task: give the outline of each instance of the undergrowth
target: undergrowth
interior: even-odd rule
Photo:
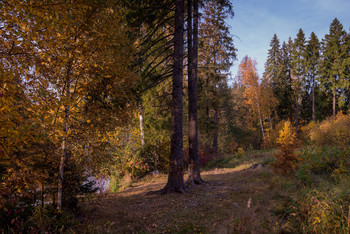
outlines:
[[[272,148],[261,150],[253,150],[247,151],[245,152],[242,148],[238,148],[238,151],[233,155],[226,155],[210,160],[204,168],[205,170],[209,170],[215,168],[230,168],[243,167],[242,170],[245,167],[249,167],[253,164],[262,164],[267,165],[274,161],[274,154],[279,151],[274,148]]]
[[[293,212],[289,212],[287,225],[284,226],[284,230],[291,232],[314,233],[349,233],[350,227],[350,178],[349,161],[350,151],[348,147],[339,147],[335,146],[323,147],[315,147],[307,147],[299,150],[299,154],[301,159],[301,163],[295,173],[295,178],[290,178],[299,183],[300,188],[289,196],[293,197],[294,203],[289,208]]]

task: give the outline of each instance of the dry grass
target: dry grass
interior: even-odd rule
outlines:
[[[166,184],[167,176],[162,174],[156,177],[149,177],[142,181],[134,184],[133,187],[117,193],[99,197],[85,203],[83,207],[85,218],[79,228],[79,232],[127,233],[138,232],[148,233],[152,232],[163,233],[169,232],[174,233],[259,233],[276,232],[280,229],[276,225],[277,220],[280,224],[282,214],[278,214],[278,209],[286,199],[286,189],[281,189],[284,182],[267,167],[256,169],[247,169],[249,164],[235,168],[225,168],[202,172],[203,179],[210,183],[204,185],[192,187],[187,194],[151,195],[146,195],[148,191],[160,189]]]

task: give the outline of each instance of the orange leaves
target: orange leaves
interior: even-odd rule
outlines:
[[[246,104],[251,107],[254,111],[254,112],[256,116],[258,111],[257,109],[259,105],[260,94],[260,90],[259,79],[256,68],[256,61],[247,56],[243,58],[243,59],[239,66],[239,77],[242,84],[245,88],[244,91],[243,96],[246,100]]]
[[[305,131],[309,136],[312,142],[318,145],[340,145],[344,146],[350,143],[350,114],[346,115],[340,113],[335,117],[331,117],[317,124],[313,123],[309,124],[305,129]]]
[[[280,132],[279,137],[277,140],[278,148],[280,152],[275,155],[276,159],[276,161],[271,165],[273,166],[275,171],[284,174],[288,174],[294,172],[297,167],[299,161],[300,161],[299,157],[295,154],[295,150],[299,143],[298,139],[296,138],[295,131],[290,122],[286,121],[283,128]]]
[[[250,88],[255,88],[259,86],[258,80],[258,76],[256,66],[256,61],[247,56],[245,57],[244,57],[240,65],[239,66],[239,73],[241,80],[242,84]]]
[[[292,127],[290,122],[288,121],[286,122],[285,123],[283,128],[280,132],[279,138],[277,140],[277,144],[281,146],[295,145],[297,140],[296,137],[296,135],[294,131],[292,131]]]

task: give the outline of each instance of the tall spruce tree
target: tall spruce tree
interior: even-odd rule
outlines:
[[[201,49],[199,52],[199,70],[200,74],[199,85],[199,115],[201,115],[199,126],[200,132],[206,139],[206,145],[210,145],[209,140],[212,141],[211,145],[215,154],[218,150],[218,146],[220,111],[222,102],[220,98],[218,89],[220,85],[227,82],[229,68],[232,64],[232,60],[236,56],[232,38],[230,34],[228,25],[225,23],[225,19],[230,15],[230,8],[218,3],[217,1],[209,1],[205,6],[199,33],[199,44]]]
[[[183,143],[182,120],[183,116],[183,68],[184,46],[184,0],[175,0],[175,21],[174,44],[174,56],[173,75],[172,108],[172,123],[171,144],[170,163],[168,181],[165,187],[158,192],[162,194],[174,192],[183,193],[185,190],[185,186],[183,177],[184,173]]]
[[[281,61],[280,56],[281,53],[280,48],[280,43],[278,38],[276,34],[275,33],[270,43],[270,48],[268,51],[268,55],[267,60],[265,64],[265,71],[263,76],[268,78],[272,81],[272,85],[274,89],[280,80],[278,74],[279,76],[278,68]]]
[[[306,75],[309,82],[311,98],[312,102],[312,120],[316,122],[316,106],[315,108],[316,102],[315,91],[316,87],[315,87],[318,83],[317,81],[318,77],[320,61],[320,43],[315,33],[313,31],[310,36],[310,39],[307,44],[306,49],[305,57],[306,63]]]
[[[291,51],[293,42],[290,37],[288,43],[284,42],[282,44],[280,54],[280,62],[278,65],[278,74],[279,80],[274,86],[274,94],[279,103],[278,102],[277,111],[278,115],[281,120],[285,120],[290,119],[291,122],[293,118],[293,106],[292,93],[291,70]]]
[[[332,92],[332,104],[333,116],[337,115],[336,114],[337,106],[337,96],[343,95],[342,91],[342,87],[344,87],[344,84],[348,84],[349,82],[346,78],[345,73],[347,64],[345,59],[346,55],[346,50],[343,50],[346,36],[346,33],[343,29],[342,25],[336,17],[330,25],[329,32],[322,41],[322,82],[326,91]]]
[[[346,102],[344,105],[344,111],[348,113],[350,108],[350,29],[349,27],[349,31],[344,38],[344,42],[342,48],[344,56],[345,71],[344,88],[345,89],[344,94]]]
[[[302,99],[303,89],[303,83],[304,85],[306,67],[305,60],[305,46],[306,42],[305,35],[302,29],[299,29],[299,31],[295,40],[294,39],[293,47],[291,53],[291,70],[292,78],[293,90],[295,97],[295,125],[297,129],[299,128],[300,114],[300,108]]]
[[[188,116],[189,152],[188,178],[186,183],[190,185],[196,184],[200,184],[204,182],[201,178],[200,173],[199,161],[198,156],[198,139],[197,116],[197,96],[198,90],[197,86],[198,76],[198,29],[199,23],[198,0],[187,0],[187,34],[188,56]]]
[[[265,70],[263,76],[263,78],[265,85],[271,86],[273,94],[273,95],[277,100],[280,103],[282,103],[284,98],[283,94],[283,90],[282,83],[283,83],[281,73],[279,72],[279,68],[282,61],[281,60],[281,52],[280,43],[278,38],[276,34],[275,33],[270,43],[270,48],[268,51],[268,55],[267,60],[265,64]],[[272,129],[271,115],[269,115],[270,123]],[[277,115],[279,116],[280,114],[277,110]],[[280,106],[279,104],[277,108]]]

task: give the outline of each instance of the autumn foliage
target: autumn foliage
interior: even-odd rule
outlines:
[[[305,129],[312,143],[319,145],[338,145],[343,146],[349,144],[350,140],[350,114],[346,115],[339,113],[336,117],[331,117],[325,120],[318,124],[312,123],[307,126],[309,127]]]
[[[275,155],[276,159],[276,160],[272,165],[275,171],[280,173],[283,174],[288,174],[292,173],[296,170],[298,163],[300,160],[298,156],[295,152],[295,150],[298,145],[298,139],[296,138],[296,134],[290,122],[286,121],[283,128],[280,132],[279,137],[277,141],[279,152]]]
[[[248,109],[248,113],[246,117],[245,117],[250,129],[255,129],[258,121],[261,129],[263,143],[264,142],[266,146],[267,139],[266,135],[273,130],[272,117],[275,111],[275,107],[277,106],[278,102],[274,96],[271,87],[271,80],[266,76],[260,79],[256,69],[257,64],[255,60],[250,58],[249,56],[245,56],[239,66],[239,78],[241,83],[244,88],[243,96],[245,105]],[[269,120],[268,129],[265,125],[265,119]]]

